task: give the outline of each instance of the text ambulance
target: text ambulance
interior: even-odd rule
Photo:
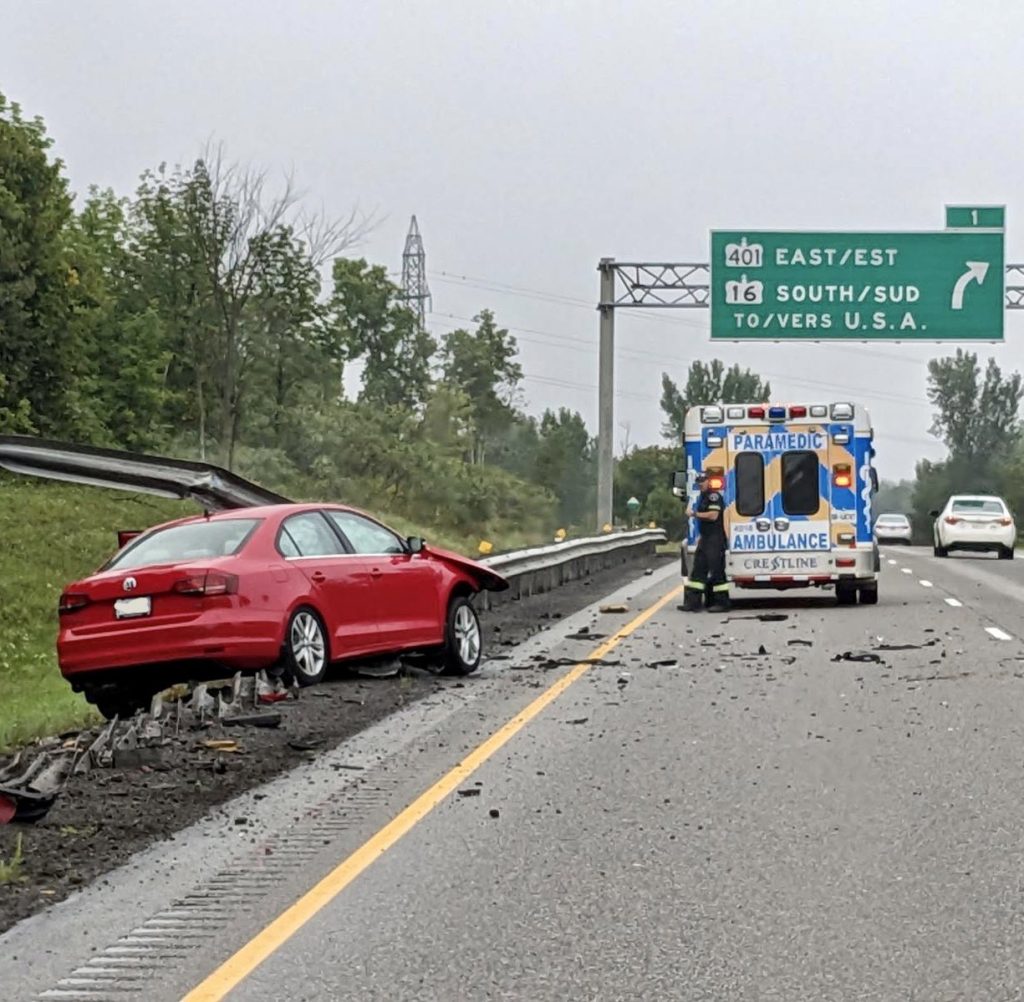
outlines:
[[[686,472],[675,475],[674,493],[694,506],[700,494],[695,477],[703,472],[726,497],[725,525],[728,544],[726,572],[733,587],[779,589],[834,586],[840,604],[876,604],[878,593],[879,552],[872,533],[872,501],[877,488],[870,416],[862,406],[850,403],[794,405],[755,404],[691,407],[684,422]],[[684,564],[691,567],[697,539],[696,520],[691,519]]]

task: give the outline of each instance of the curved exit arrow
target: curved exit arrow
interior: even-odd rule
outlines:
[[[976,281],[979,285],[983,284],[989,268],[989,262],[965,261],[968,270],[959,277],[954,286],[951,299],[951,310],[962,310],[964,296],[966,288],[971,281]]]

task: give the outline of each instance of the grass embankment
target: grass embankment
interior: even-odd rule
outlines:
[[[0,750],[48,734],[58,733],[99,719],[94,710],[62,678],[56,663],[57,602],[63,586],[94,571],[116,550],[118,530],[147,528],[156,523],[198,512],[196,505],[148,496],[11,476],[0,473]],[[398,532],[423,535],[438,547],[475,555],[480,541],[413,524],[403,518],[379,515]],[[545,541],[511,535],[490,539],[496,552]]]

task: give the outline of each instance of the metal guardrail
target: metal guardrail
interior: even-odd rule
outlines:
[[[550,590],[600,570],[646,556],[653,557],[658,545],[668,540],[664,529],[642,529],[571,540],[483,558],[480,562],[492,567],[511,582],[510,590],[501,593],[483,592],[479,597],[484,608],[489,608],[510,598],[515,599]]]

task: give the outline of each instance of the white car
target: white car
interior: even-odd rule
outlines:
[[[1013,559],[1017,533],[1015,522],[1004,500],[995,496],[973,495],[955,495],[950,498],[942,512],[934,511],[930,514],[936,519],[934,526],[934,554],[938,557],[946,557],[952,551],[996,551],[1001,559]]]
[[[880,543],[891,542],[897,542],[910,545],[912,538],[912,528],[909,518],[903,514],[890,513],[880,515],[874,525],[874,537]]]

